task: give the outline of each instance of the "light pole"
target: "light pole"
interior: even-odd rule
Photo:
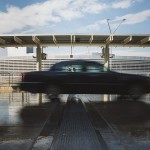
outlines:
[[[114,34],[120,26],[126,19],[122,19],[118,26],[116,28],[113,33]]]
[[[109,50],[109,44],[106,44],[105,48],[103,48],[102,52],[103,54],[102,55],[104,58],[104,66],[108,67],[109,68],[110,67],[109,60],[109,59],[114,57],[114,55],[112,53],[112,48],[111,51],[111,55],[110,57]],[[104,101],[110,101],[110,95],[106,94],[104,94]],[[109,21],[111,19],[107,19],[108,29],[109,27],[110,36],[112,33],[112,32]],[[125,20],[124,18],[122,21],[121,19],[121,21],[114,31],[113,34],[115,33],[120,26]]]
[[[121,21],[116,28],[113,33],[114,35],[115,33],[118,29],[120,26],[126,19],[122,19]],[[112,34],[112,32],[109,21],[111,19],[107,19],[107,23],[109,28],[110,34]]]
[[[121,21],[116,28],[113,33],[114,35],[115,33],[118,29],[120,26],[126,19],[122,19]],[[111,19],[106,19],[109,30],[110,34],[112,34],[112,32],[109,21]],[[113,58],[114,56],[114,54],[112,54],[112,48],[111,50],[111,54],[110,58]]]
[[[109,29],[111,35],[111,30],[109,22],[110,19],[107,19],[107,22]]]

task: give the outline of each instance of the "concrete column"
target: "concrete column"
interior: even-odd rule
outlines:
[[[37,93],[37,98],[40,106],[42,103],[42,93]]]
[[[42,48],[38,45],[36,49],[36,69],[37,71],[41,71],[42,65]]]
[[[105,49],[104,47],[104,66],[107,68],[109,68],[109,45],[106,45]]]
[[[106,46],[104,49],[104,55],[103,53],[104,57],[104,66],[107,68],[109,68],[109,46],[107,43]],[[110,95],[108,94],[104,94],[104,95],[103,99],[104,97],[103,101],[105,102],[110,101]]]

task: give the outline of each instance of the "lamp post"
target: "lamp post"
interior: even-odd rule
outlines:
[[[102,51],[104,58],[104,62],[106,67],[110,67],[109,64],[109,58],[113,58],[114,56],[114,54],[112,54],[112,49],[111,51],[111,55],[110,57],[109,50],[109,44],[106,44],[106,45],[105,49],[104,47]],[[126,19],[122,19],[121,21],[116,28],[113,33],[114,35],[115,33],[118,29],[120,26]],[[110,95],[106,94],[104,94],[104,101],[110,101],[110,97],[111,99]],[[112,32],[109,21],[111,19],[107,19],[107,22],[110,34],[112,34]]]
[[[71,46],[71,51],[70,58],[73,58],[72,49],[72,44]]]
[[[111,19],[106,19],[109,30],[110,34],[113,34],[111,33],[115,34],[115,33],[118,29],[120,26],[126,19],[122,19],[121,21],[115,29],[114,32],[112,32],[109,21]],[[112,48],[111,51],[111,56],[108,57],[110,58],[112,58],[116,55],[112,54]]]
[[[109,20],[111,19],[107,19],[107,23],[109,28],[110,34],[112,34],[111,31]]]
[[[114,34],[120,26],[126,19],[122,19],[118,26],[116,28],[113,33]]]
[[[118,29],[120,26],[126,19],[122,19],[121,21],[116,28],[113,33],[114,35],[115,33]],[[107,19],[107,23],[109,28],[110,34],[112,34],[112,32],[109,21],[111,19]]]

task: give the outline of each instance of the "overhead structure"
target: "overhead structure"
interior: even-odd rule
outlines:
[[[28,35],[30,34],[24,35],[20,35],[22,34],[16,35],[8,35],[2,34],[4,35],[0,35],[0,47],[19,47],[23,46],[26,47],[30,46],[34,47],[38,45],[42,46],[40,47],[51,46],[71,46],[69,45],[78,46],[89,46],[87,45],[94,46],[104,46],[107,44],[112,47],[125,47],[123,46],[130,47],[149,47],[150,45],[150,34],[128,35],[112,35],[114,34],[108,35],[82,35],[78,34],[74,35],[73,34],[69,35],[43,35],[39,34],[35,35]]]
[[[24,34],[18,34],[12,35],[14,34],[9,35],[3,34],[4,35],[0,35],[0,47],[4,48],[5,47],[37,47],[37,70],[41,70],[41,54],[43,50],[43,46],[44,47],[58,46],[56,47],[65,46],[71,46],[71,48],[75,46],[89,46],[102,47],[104,52],[104,62],[105,66],[109,67],[109,47],[150,47],[150,34],[143,34],[123,35],[119,35],[115,34],[103,35],[96,34],[90,35],[91,34],[86,35],[78,34],[60,35],[43,34],[31,34],[33,35],[28,34],[22,35]]]

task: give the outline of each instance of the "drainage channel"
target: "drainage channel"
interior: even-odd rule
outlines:
[[[69,100],[68,100],[65,106],[62,121],[58,132],[54,137],[50,150],[99,150],[103,149],[103,148],[94,129],[92,125],[81,101]]]

